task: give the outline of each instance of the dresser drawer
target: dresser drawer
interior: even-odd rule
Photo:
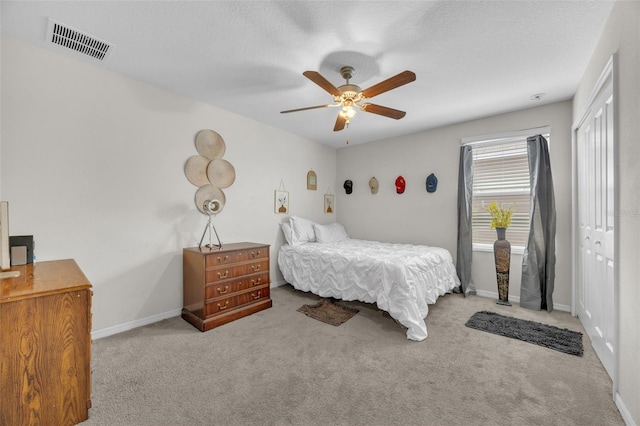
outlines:
[[[241,251],[231,252],[215,254],[206,256],[205,261],[205,267],[209,268],[221,265],[231,264],[240,262],[245,261],[249,259],[248,255],[249,255],[248,251]]]
[[[268,272],[260,275],[255,275],[247,277],[242,277],[236,280],[224,281],[224,282],[208,285],[205,290],[205,296],[206,300],[233,295],[235,293],[255,287],[267,284],[269,283],[269,277]]]
[[[214,254],[207,255],[205,261],[205,268],[209,268],[222,265],[226,265],[251,260],[265,259],[268,258],[269,250],[267,246],[263,248],[261,248],[246,250]]]
[[[269,298],[269,287],[265,285],[265,287],[246,292],[236,295],[207,302],[205,306],[205,315],[210,315],[219,314],[226,311],[232,310],[239,307],[250,304],[259,300]]]
[[[265,259],[265,260],[243,264],[235,265],[230,265],[221,267],[206,271],[205,283],[209,284],[242,276],[257,273],[269,271],[269,261]]]

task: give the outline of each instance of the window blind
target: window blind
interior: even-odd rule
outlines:
[[[516,142],[509,142],[501,144],[492,144],[488,146],[477,146],[473,148],[474,167],[473,188],[472,235],[474,244],[492,244],[496,239],[496,231],[491,229],[491,216],[486,210],[492,201],[504,208],[509,208],[513,210],[512,222],[507,231],[507,238],[513,246],[522,246],[526,245],[529,229],[530,189],[530,178],[527,152],[526,137]]]

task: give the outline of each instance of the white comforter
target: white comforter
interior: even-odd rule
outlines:
[[[424,319],[428,312],[428,305],[436,302],[437,298],[460,285],[450,252],[445,249],[420,245],[384,243],[354,239],[348,239],[343,241],[331,243],[310,243],[293,246],[283,244],[278,255],[278,263],[285,280],[299,290],[308,291],[323,297],[332,297],[344,300],[356,300],[368,303],[376,303],[379,308],[386,311],[395,319],[408,328],[406,338],[417,341],[423,341],[428,335]]]

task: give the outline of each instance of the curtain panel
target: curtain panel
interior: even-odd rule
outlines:
[[[461,146],[460,151],[458,188],[458,201],[457,205],[458,213],[458,232],[457,247],[456,266],[457,274],[461,283],[461,291],[465,296],[476,294],[475,286],[471,280],[472,250],[472,211],[473,165],[472,146]]]
[[[530,230],[523,256],[520,301],[521,306],[531,309],[553,311],[553,298],[556,256],[555,251],[556,217],[555,201],[553,183],[549,158],[548,142],[541,134],[527,138],[527,144],[531,184]]]

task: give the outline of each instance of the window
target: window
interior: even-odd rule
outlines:
[[[521,252],[526,244],[529,230],[530,194],[530,178],[526,140],[529,135],[542,134],[548,139],[549,133],[549,127],[499,136],[491,136],[476,138],[470,143],[463,140],[463,144],[472,144],[473,164],[472,237],[474,250],[493,250],[493,243],[496,239],[496,231],[491,229],[491,216],[486,210],[490,203],[494,201],[503,208],[509,208],[513,210],[512,222],[507,231],[507,238],[510,242],[515,252]]]
[[[490,203],[494,201],[503,208],[509,208],[513,210],[512,222],[508,230],[508,239],[513,246],[524,246],[529,232],[530,176],[528,166],[528,158],[526,146],[526,141],[521,141],[485,147],[473,148],[473,163],[474,167],[473,186],[472,232],[474,244],[492,244],[496,239],[496,231],[491,229],[491,216],[486,210]]]

